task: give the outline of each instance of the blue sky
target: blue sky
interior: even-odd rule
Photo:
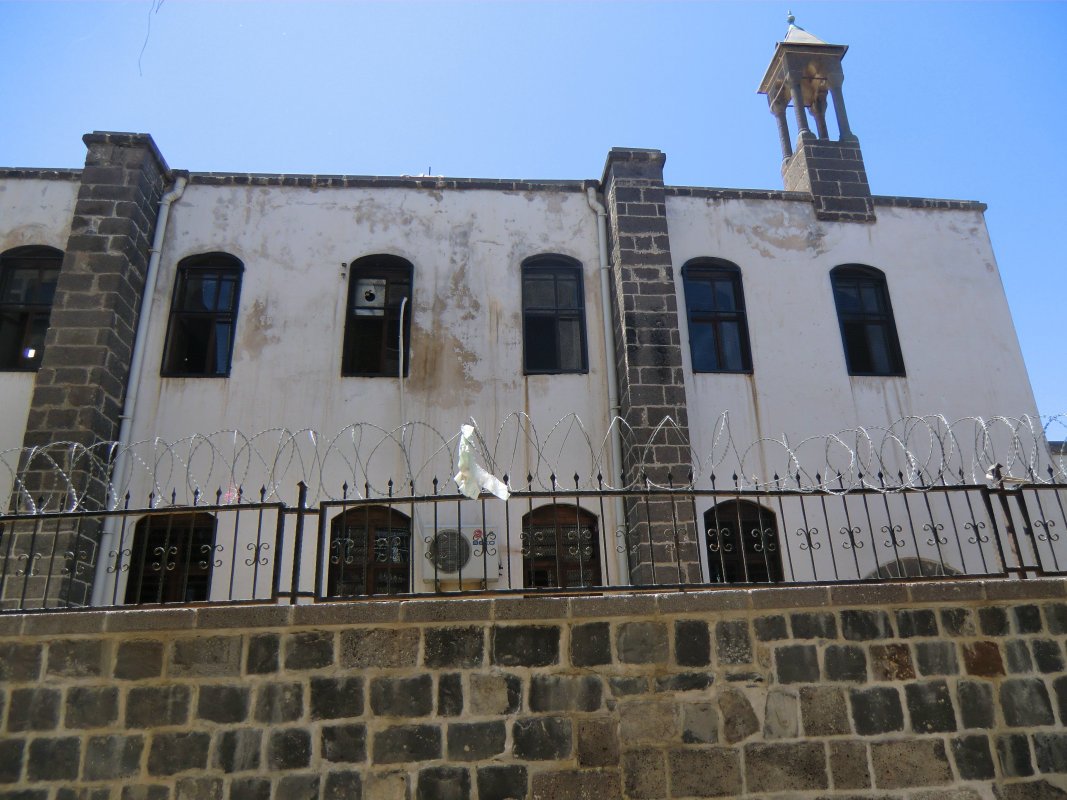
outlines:
[[[474,177],[597,178],[611,146],[655,147],[667,152],[666,181],[681,185],[780,188],[778,136],[765,101],[754,93],[791,8],[799,24],[827,41],[847,44],[845,94],[852,126],[860,138],[873,192],[981,200],[989,204],[987,220],[1040,412],[1067,412],[1063,232],[1067,224],[1063,39],[1067,3],[584,2],[417,3],[323,2],[11,2],[0,0],[0,90],[5,112],[0,135],[0,165],[78,167],[85,160],[80,135],[94,129],[150,132],[172,167],[194,170],[371,174],[439,174]]]

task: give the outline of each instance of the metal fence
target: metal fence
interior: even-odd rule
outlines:
[[[127,495],[118,509],[47,512],[21,510],[0,516],[0,606],[3,610],[248,601],[295,603],[330,599],[496,592],[598,592],[636,588],[685,589],[711,586],[969,577],[1017,578],[1067,573],[1067,547],[1060,536],[1066,525],[1067,482],[1014,480],[995,470],[989,481],[941,480],[928,484],[921,476],[815,475],[819,488],[813,490],[799,472],[753,489],[735,475],[725,481],[710,473],[706,488],[695,488],[693,477],[615,489],[598,480],[591,488],[577,475],[565,486],[554,475],[543,489],[531,475],[504,501],[486,494],[475,500],[447,492],[435,478],[429,494],[388,483],[382,493],[342,486],[331,499],[312,500],[304,482],[298,485],[294,505],[269,498],[266,487],[250,498],[240,489],[184,504],[152,495],[140,508]]]

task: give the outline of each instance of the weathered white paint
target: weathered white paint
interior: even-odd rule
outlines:
[[[679,269],[691,258],[710,255],[736,262],[742,273],[754,367],[752,376],[692,373],[687,331],[682,336],[690,420],[693,436],[701,436],[722,410],[729,410],[736,439],[746,443],[785,432],[795,439],[863,425],[888,425],[906,415],[943,414],[948,417],[1036,414],[1035,404],[982,215],[976,211],[922,210],[878,207],[876,224],[819,223],[809,203],[759,200],[711,200],[669,197],[667,207],[680,310],[685,308]],[[847,372],[829,274],[834,266],[852,263],[871,265],[885,272],[907,374],[906,378],[850,377]]]
[[[152,298],[153,318],[145,344],[146,366],[131,439],[180,440],[192,433],[236,429],[248,435],[279,428],[380,438],[400,427],[398,379],[339,377],[349,263],[372,253],[398,254],[414,264],[410,374],[406,382],[406,416],[423,424],[405,429],[403,448],[387,439],[368,466],[329,456],[323,464],[301,461],[299,440],[280,463],[249,462],[231,481],[200,487],[210,503],[216,488],[232,493],[239,482],[250,495],[267,479],[291,492],[280,499],[293,504],[299,478],[315,478],[339,496],[342,481],[357,498],[372,479],[372,494],[384,493],[390,476],[401,496],[413,472],[423,493],[435,474],[444,493],[454,490],[438,450],[472,416],[487,437],[504,427],[503,449],[513,451],[512,484],[520,489],[527,470],[547,486],[548,470],[513,411],[527,413],[544,452],[558,465],[589,465],[589,444],[577,430],[551,429],[558,419],[574,414],[605,458],[608,409],[595,216],[580,192],[517,192],[388,188],[219,187],[193,184],[174,209]],[[733,261],[742,271],[754,368],[753,376],[692,374],[681,281],[677,281],[690,430],[695,453],[705,456],[722,451],[715,426],[722,411],[729,411],[732,440],[742,448],[764,437],[800,439],[859,426],[887,426],[908,415],[1036,415],[1036,410],[981,213],[880,207],[874,225],[819,223],[808,203],[776,200],[715,200],[668,197],[667,209],[675,271],[692,257],[713,256]],[[161,378],[159,372],[178,263],[187,256],[212,251],[230,252],[245,263],[231,375],[227,378]],[[544,252],[572,256],[584,265],[588,375],[528,376],[522,375],[521,261]],[[896,318],[907,378],[848,377],[828,273],[835,265],[863,263],[884,271]],[[3,250],[26,243],[65,247],[77,183],[12,179],[0,183]],[[508,521],[499,502],[489,501],[483,521],[480,503],[441,506],[438,525],[475,522],[497,531],[501,571],[520,582],[522,503],[511,503]],[[0,402],[5,411],[0,448],[20,446],[33,375],[0,373]],[[236,527],[220,519],[220,576],[255,543],[255,527]],[[780,447],[755,447],[745,459],[746,469],[764,479],[784,466]],[[413,519],[415,590],[424,589],[422,548],[432,523],[418,510]],[[600,522],[601,558],[616,580],[611,537],[615,522],[609,508]],[[311,588],[316,530],[308,530],[303,544],[303,588]],[[141,468],[131,488],[136,503],[153,489]],[[823,534],[840,529],[843,510],[831,508]],[[810,578],[796,550],[792,578]],[[206,463],[212,452],[203,448],[180,457]],[[861,572],[874,571],[873,553],[861,553]],[[282,550],[283,573],[292,569],[291,543]],[[378,426],[376,431],[345,430],[355,422]],[[219,580],[212,594],[224,597],[231,589]]]
[[[65,250],[79,183],[63,180],[19,179],[0,179],[0,253],[22,246],[41,245]],[[35,372],[0,372],[0,451],[21,447],[33,389]],[[0,472],[0,497],[9,497],[12,476]]]
[[[440,191],[407,189],[329,189],[192,186],[173,209],[154,297],[153,321],[146,343],[146,367],[131,439],[181,439],[190,433],[234,428],[249,434],[276,428],[338,432],[355,422],[371,423],[386,431],[399,427],[399,382],[395,377],[345,378],[340,377],[348,263],[373,253],[401,255],[414,265],[410,372],[405,384],[406,416],[429,426],[409,432],[406,442],[418,465],[442,445],[431,429],[450,437],[472,416],[486,435],[493,435],[513,410],[527,413],[543,440],[559,418],[576,413],[597,442],[605,442],[607,401],[599,292],[596,218],[581,192]],[[230,378],[161,378],[159,372],[177,266],[186,255],[225,250],[245,263]],[[520,263],[528,257],[547,253],[564,254],[583,263],[589,374],[523,376]],[[397,447],[379,454],[370,477],[381,491],[390,477],[397,481],[396,492],[407,493],[406,469]],[[325,465],[322,481],[338,496],[344,480],[361,495],[363,478],[338,460]],[[556,451],[560,463],[588,462],[588,445],[576,435]],[[522,437],[516,440],[526,472],[543,472],[536,450]],[[521,569],[516,517],[511,552],[514,569]],[[289,466],[293,503],[301,470],[294,462]],[[450,475],[438,473],[443,493],[454,491]],[[415,519],[415,542],[429,521]],[[247,475],[246,490],[267,476]],[[420,491],[428,492],[431,475],[421,475]],[[134,484],[134,494],[147,494],[151,487]],[[512,475],[514,485],[522,486],[526,475]],[[498,515],[489,522],[504,529]]]
[[[943,414],[951,421],[969,416],[1038,415],[983,217],[980,212],[877,207],[875,224],[818,222],[809,203],[777,200],[726,200],[668,197],[667,210],[680,316],[690,432],[696,453],[722,453],[724,442],[715,438],[720,413],[728,410],[730,435],[741,450],[761,439],[787,437],[790,444],[858,427],[887,427],[904,417]],[[692,373],[681,266],[696,257],[718,257],[735,263],[741,269],[752,352],[752,375]],[[829,273],[834,266],[855,263],[873,266],[885,273],[907,377],[852,377],[848,376]],[[750,477],[768,480],[774,472],[790,474],[782,447],[756,446],[744,461]],[[844,520],[832,520],[831,530],[837,531]]]

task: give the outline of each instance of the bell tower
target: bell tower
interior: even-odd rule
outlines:
[[[843,72],[841,63],[848,46],[828,44],[796,25],[794,16],[789,14],[786,38],[779,42],[758,90],[767,96],[770,109],[777,121],[783,156],[782,172],[786,191],[810,192],[818,220],[872,222],[875,218],[872,199],[858,140],[849,125],[842,90]],[[832,139],[826,117],[830,99],[832,103],[838,138]],[[797,132],[795,150],[786,111],[792,104]],[[814,122],[814,132],[809,123],[809,113]]]

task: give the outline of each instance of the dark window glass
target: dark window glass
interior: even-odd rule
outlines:
[[[133,544],[129,552],[130,566],[126,594],[127,604],[160,603],[182,603],[208,600],[210,591],[211,573],[216,560],[215,540],[216,520],[214,516],[204,513],[186,513],[143,517],[135,527]]]
[[[0,256],[0,370],[36,370],[40,365],[55,291],[62,260],[62,252],[48,247],[22,247],[7,252]]]
[[[386,255],[376,255],[361,258],[351,265],[343,351],[342,376],[397,376],[399,372],[401,320],[403,321],[404,361],[404,375],[408,373],[410,353],[412,274],[412,265],[403,258]]]
[[[409,518],[397,510],[380,506],[365,506],[349,510],[335,517],[331,524],[327,594],[331,596],[352,596],[378,594],[399,594],[410,592],[411,548],[411,524]]]
[[[716,259],[696,259],[687,263],[682,270],[684,292],[687,311],[692,364],[694,372],[751,372],[752,366],[745,307],[740,271],[735,265]]]
[[[755,503],[744,501],[727,501],[716,505],[704,513],[705,542],[711,583],[755,583],[782,582],[783,576],[776,519],[773,512]]]
[[[524,515],[522,522],[521,543],[525,581],[527,587],[567,588],[602,585],[597,518],[591,513],[575,506],[552,505],[536,509]]]
[[[242,272],[241,261],[222,252],[185,259],[180,263],[172,301],[162,373],[171,376],[227,376],[230,372]]]
[[[586,354],[584,297],[581,264],[561,256],[543,256],[526,260],[522,269],[523,280],[522,291],[523,317],[524,368],[526,374],[547,373],[578,373],[587,371]]]
[[[837,267],[831,271],[831,279],[849,375],[902,376],[905,372],[892,310],[884,275],[876,269],[855,265]]]

